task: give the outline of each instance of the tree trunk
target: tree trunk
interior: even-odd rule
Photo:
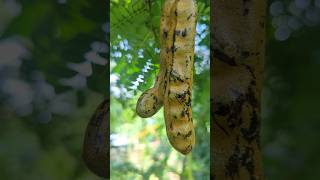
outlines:
[[[262,76],[265,52],[265,26],[266,0],[212,0],[211,9],[211,53],[212,57],[211,70],[211,154],[211,179],[220,180],[262,180],[262,171],[260,147],[260,99],[262,80]]]

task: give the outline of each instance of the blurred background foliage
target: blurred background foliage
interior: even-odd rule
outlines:
[[[209,65],[209,43],[210,1],[205,0],[197,1],[199,14],[198,19],[196,41],[196,52],[193,91],[193,97],[192,101],[194,122],[196,127],[196,145],[191,154],[184,156],[173,149],[167,138],[162,108],[154,117],[144,119],[137,116],[135,112],[136,103],[142,92],[152,87],[159,68],[159,37],[161,9],[164,1],[160,0],[148,1],[133,0],[129,1],[121,0],[111,1],[110,24],[110,37],[111,41],[110,60],[111,106],[110,112],[111,134],[111,179],[209,179],[210,154],[209,147],[210,82],[209,77],[210,72]]]
[[[41,180],[100,179],[86,169],[81,156],[84,133],[87,123],[98,104],[103,100],[108,88],[107,79],[108,75],[106,66],[108,53],[107,42],[107,4],[96,0],[89,1],[81,0],[56,0],[52,1],[34,0],[0,0],[0,118],[1,122],[0,129],[0,179],[17,180],[21,179],[32,180]]]
[[[279,0],[277,1],[269,1],[268,13],[266,65],[264,74],[265,78],[264,83],[262,101],[262,144],[264,171],[267,180],[297,180],[302,179],[315,180],[320,178],[320,160],[318,154],[320,151],[320,144],[318,140],[320,136],[319,130],[320,124],[320,85],[319,81],[320,73],[320,0]]]
[[[159,49],[158,38],[160,8],[163,0],[149,1],[111,0],[111,23],[106,23],[107,8],[101,1],[67,0],[46,1],[42,0],[0,0],[0,170],[0,179],[26,180],[49,179],[100,179],[87,170],[80,156],[85,127],[94,110],[107,92],[107,69],[108,45],[106,35],[111,27],[111,73],[110,80],[112,99],[111,119],[112,147],[112,176],[116,179],[140,179],[144,178],[155,179],[159,177],[165,179],[208,179],[209,165],[209,136],[208,132],[209,96],[207,92],[209,80],[208,63],[208,45],[209,1],[198,1],[201,18],[197,27],[197,40],[193,109],[197,127],[197,144],[191,156],[184,158],[173,150],[169,144],[164,129],[162,110],[152,118],[142,119],[135,116],[134,109],[137,98],[142,91],[152,86],[154,78],[159,68]],[[267,45],[265,75],[262,102],[262,144],[264,171],[267,180],[316,180],[320,178],[320,166],[318,153],[320,148],[318,128],[320,127],[319,97],[320,87],[318,80],[320,73],[320,25],[320,0],[269,0],[268,7]]]

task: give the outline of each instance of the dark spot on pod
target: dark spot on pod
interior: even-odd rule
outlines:
[[[171,52],[173,53],[176,52],[177,48],[174,44],[171,48]]]
[[[155,102],[156,104],[158,101],[157,97],[153,95],[153,99]]]
[[[178,131],[177,136],[181,136],[181,133],[179,132]]]
[[[191,97],[189,96],[187,101],[186,104],[187,106],[191,106]]]
[[[187,92],[188,95],[191,96],[191,92],[190,89]],[[190,88],[190,87],[189,87]]]
[[[228,162],[225,167],[226,171],[225,172],[227,176],[231,177],[231,179],[234,179],[234,176],[239,173],[239,168],[240,156],[239,158],[240,154],[240,150],[238,146],[239,145],[237,145],[234,150],[233,154],[229,157]]]
[[[186,154],[192,150],[192,145],[188,145],[185,150],[181,151],[183,154]]]
[[[256,99],[254,91],[253,92],[252,88],[249,87],[248,89],[248,93],[246,95],[247,100],[253,107],[257,107],[258,105],[258,100]]]
[[[166,52],[169,53],[169,52],[174,53],[177,49],[174,45],[171,47],[166,49]]]
[[[247,8],[245,8],[243,12],[243,16],[245,16],[249,14],[249,9]]]
[[[178,81],[183,82],[185,81],[178,76],[177,79]]]
[[[213,51],[213,57],[217,58],[217,59],[230,65],[231,66],[236,66],[235,58],[234,57],[230,57],[225,53],[218,49],[212,49]]]
[[[250,174],[251,175],[251,179],[257,179],[254,176],[254,165],[253,161],[254,151],[252,148],[248,147],[246,147],[245,150],[246,151],[242,153],[240,158],[241,164],[241,165],[245,167]]]
[[[184,81],[179,75],[177,71],[176,73],[176,71],[172,69],[170,73],[170,80],[172,81],[176,81],[177,80],[181,82],[185,82]]]
[[[250,53],[249,51],[242,51],[241,54],[242,58],[246,58],[249,57]]]
[[[228,115],[231,111],[230,106],[228,104],[218,103],[214,103],[213,105],[214,113],[215,114],[219,116],[224,116]]]
[[[180,116],[180,117],[184,117],[185,115],[185,110],[182,110]]]
[[[251,85],[255,86],[256,85],[256,81],[255,80],[251,80]]]
[[[173,119],[177,119],[177,116],[176,115],[172,116],[175,118]]]
[[[165,79],[164,85],[164,89],[166,89],[167,85],[167,81]]]
[[[249,128],[245,129],[246,128],[241,128],[241,132],[244,138],[249,142],[253,141],[254,139],[258,138],[259,134],[259,126],[260,126],[257,114],[255,110],[254,110],[252,114],[252,115]]]
[[[188,107],[184,107],[184,110],[181,111],[180,116],[181,118],[185,116],[186,114],[189,118],[189,114]]]
[[[169,128],[172,132],[173,129],[173,126],[171,121]]]
[[[189,118],[190,116],[188,109],[186,107],[186,113]]]
[[[177,30],[175,31],[175,35],[182,35],[180,36],[185,37],[187,34],[187,30],[185,27],[185,29],[181,31],[182,30]]]
[[[187,18],[188,21],[190,18],[191,18],[193,14],[191,13]]]
[[[176,98],[181,102],[181,101],[184,102],[186,97],[186,94],[188,93],[184,92],[181,94],[176,94]]]
[[[185,29],[183,30],[181,35],[183,36],[181,37],[185,37],[187,34],[187,29]]]
[[[163,34],[164,38],[167,38],[168,34],[169,33],[165,30],[164,29]]]
[[[250,73],[253,78],[256,79],[254,71],[254,69],[248,65],[246,65],[244,64],[245,67]]]
[[[176,12],[174,12],[177,17],[178,15],[177,10],[174,11]]]
[[[184,137],[185,139],[191,136],[192,135],[192,131],[190,130]]]

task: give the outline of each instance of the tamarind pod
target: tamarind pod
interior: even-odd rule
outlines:
[[[108,120],[109,116],[109,99],[106,99],[98,106],[95,112],[91,118],[87,126],[85,134],[83,148],[82,157],[87,167],[93,172],[97,175],[101,177],[108,178],[110,174],[109,171],[109,124]]]
[[[196,2],[193,0],[177,0],[176,8],[174,12],[175,16],[172,21],[174,30],[173,36],[171,44],[167,44],[168,51],[171,51],[167,58],[171,59],[170,63],[167,67],[167,72],[168,76],[166,77],[167,85],[164,98],[164,109],[166,129],[169,141],[176,150],[183,154],[188,154],[192,149],[195,143],[195,132],[192,117],[191,98],[192,90],[193,72],[194,50],[194,41],[196,30]]]
[[[136,112],[140,117],[145,118],[153,116],[163,106],[164,92],[165,92],[164,83],[166,68],[167,64],[166,59],[167,55],[166,46],[166,42],[173,38],[167,35],[174,33],[169,31],[174,29],[169,27],[172,25],[171,20],[173,14],[173,10],[172,10],[174,6],[175,0],[166,0],[163,6],[161,15],[160,28],[160,69],[156,79],[156,81],[153,87],[145,91],[139,98],[136,105]]]
[[[158,95],[160,94],[158,88],[153,87],[153,88],[146,90],[139,98],[137,102],[136,108],[136,112],[140,117],[145,118],[153,116],[162,106],[163,104],[163,100],[162,95]]]

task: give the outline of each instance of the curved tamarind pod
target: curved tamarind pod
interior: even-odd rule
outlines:
[[[110,173],[109,172],[109,124],[108,120],[109,116],[109,100],[107,99],[100,104],[91,118],[87,126],[84,141],[83,148],[82,157],[85,163],[88,168],[97,175],[101,177],[108,178]]]
[[[161,80],[157,80],[154,87],[145,91],[139,98],[137,102],[136,108],[136,112],[140,117],[145,118],[153,116],[162,106],[163,104],[163,92],[161,92],[158,88]],[[156,79],[160,79],[160,78],[162,75],[163,74],[159,74]]]
[[[170,45],[168,42],[167,47],[171,52],[168,58],[171,59],[170,64],[168,64],[167,71],[168,76],[166,80],[168,81],[165,93],[164,102],[165,123],[168,137],[171,144],[175,149],[183,154],[188,154],[192,149],[195,143],[195,134],[192,117],[191,98],[192,90],[193,72],[194,50],[194,41],[196,29],[196,4],[195,0],[177,0],[176,8],[174,12],[175,16],[173,22],[174,33],[173,34],[173,39]]]
[[[162,11],[160,26],[160,35],[161,33],[160,40],[160,70],[157,76],[156,81],[154,87],[151,88],[145,91],[139,98],[136,105],[136,111],[139,116],[143,118],[151,117],[162,107],[163,103],[165,89],[164,86],[164,81],[166,74],[166,68],[167,64],[166,59],[167,55],[166,46],[166,42],[170,39],[172,39],[172,36],[168,37],[168,35],[173,33],[173,28],[170,29],[171,24],[172,26],[171,20],[173,13],[173,9],[176,0],[166,0],[163,6]]]

